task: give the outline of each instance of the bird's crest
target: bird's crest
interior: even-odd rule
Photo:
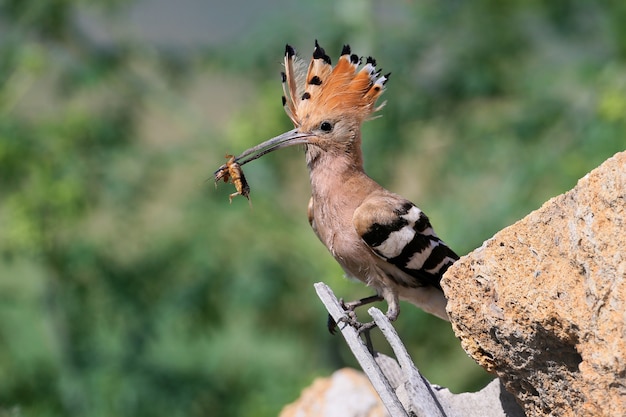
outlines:
[[[284,61],[285,70],[282,74],[283,88],[284,92],[283,103],[286,112],[296,127],[300,127],[310,115],[316,112],[335,113],[356,117],[361,121],[368,119],[370,115],[381,108],[384,104],[375,107],[376,101],[383,92],[390,74],[382,75],[380,71],[376,69],[376,61],[370,57],[366,58],[365,64],[359,69],[363,59],[352,53],[349,45],[344,45],[338,62],[333,68],[330,58],[316,40],[312,59],[308,65],[296,55],[294,48],[287,44]]]

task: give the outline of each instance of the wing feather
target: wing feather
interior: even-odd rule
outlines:
[[[377,256],[395,266],[415,279],[410,286],[433,286],[440,288],[439,282],[444,272],[459,258],[435,233],[427,216],[417,207],[412,203],[396,195],[389,196],[379,196],[368,199],[354,211],[353,223],[358,234]]]

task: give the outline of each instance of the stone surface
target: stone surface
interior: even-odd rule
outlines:
[[[446,417],[524,417],[524,412],[516,402],[514,397],[503,388],[501,382],[496,378],[481,390],[477,392],[455,394],[445,388],[439,387],[434,387],[436,394],[440,401]]]
[[[303,391],[299,399],[283,408],[279,417],[388,417],[386,410],[372,386],[368,378],[362,373],[350,368],[344,368],[334,372],[330,378],[319,378]]]
[[[573,190],[552,199],[520,221],[496,234],[479,248],[462,258],[449,269],[441,283],[449,300],[448,309],[454,330],[468,354],[487,370],[498,375],[507,389],[514,394],[528,416],[626,416],[626,151],[617,154],[580,180]]]
[[[312,385],[304,389],[300,397],[295,402],[284,407],[279,417],[385,417],[389,416],[367,377],[364,373],[347,367],[337,371],[330,378],[317,378]],[[524,413],[516,403],[513,397],[501,387],[501,382],[495,379],[478,392],[455,394],[444,388],[434,385],[430,386],[440,403],[442,414],[448,417],[524,417]],[[399,388],[399,397],[408,393],[402,391],[403,379],[402,372],[396,361],[386,356],[384,368],[391,378],[391,385]],[[411,400],[406,399],[402,402],[406,404]]]

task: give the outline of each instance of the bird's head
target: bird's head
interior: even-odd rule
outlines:
[[[359,146],[361,124],[385,104],[376,106],[377,100],[383,92],[390,74],[382,75],[376,68],[376,61],[370,57],[363,59],[352,53],[348,45],[344,46],[337,64],[333,68],[330,58],[316,41],[312,59],[308,62],[299,58],[291,46],[286,46],[284,62],[285,69],[282,74],[283,88],[283,105],[295,128],[245,151],[234,160],[242,165],[280,148],[300,144],[306,145],[308,151],[318,154],[333,152],[343,153],[355,146]]]

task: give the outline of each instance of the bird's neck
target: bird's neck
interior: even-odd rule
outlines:
[[[313,145],[307,145],[306,157],[309,170],[313,199],[318,200],[335,200],[329,197],[334,195],[353,196],[357,198],[359,194],[370,192],[370,188],[377,187],[375,183],[364,173],[362,153],[360,146],[360,140],[348,143],[346,146],[329,149],[322,149]]]

